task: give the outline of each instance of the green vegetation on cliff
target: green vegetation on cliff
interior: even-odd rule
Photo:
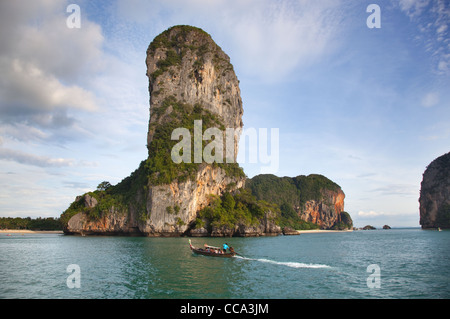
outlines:
[[[86,214],[92,220],[97,220],[112,210],[119,211],[123,213],[128,213],[128,209],[132,206],[139,211],[145,210],[145,203],[144,199],[146,194],[148,180],[147,173],[145,166],[146,161],[142,161],[138,169],[133,172],[116,185],[112,185],[108,182],[104,182],[100,183],[95,191],[86,193],[79,197],[61,214],[60,219],[63,226],[67,226],[68,221],[76,214],[81,212]],[[98,202],[93,208],[87,205],[85,200],[86,196],[93,198]]]
[[[166,232],[166,225],[155,231],[154,225],[145,224],[152,212],[146,210],[151,208],[155,217],[162,213],[167,214],[173,221],[182,209],[184,219],[178,218],[177,225],[193,226],[192,213],[185,215],[186,210],[203,207],[208,201],[206,193],[192,195],[191,199],[183,198],[190,205],[172,202],[164,203],[164,195],[158,195],[158,205],[153,205],[153,186],[163,186],[157,189],[175,189],[171,183],[178,182],[195,181],[199,172],[207,165],[224,170],[228,178],[219,182],[208,176],[206,182],[197,185],[219,184],[210,191],[221,195],[223,190],[231,191],[247,177],[237,163],[226,163],[226,150],[222,149],[223,164],[218,159],[210,164],[194,155],[211,152],[212,157],[216,156],[221,143],[211,143],[222,136],[204,134],[207,128],[216,128],[223,133],[226,127],[242,127],[242,102],[239,92],[239,84],[229,58],[212,39],[209,34],[198,28],[187,26],[175,26],[158,35],[148,47],[146,60],[149,83],[151,115],[147,139],[148,158],[141,162],[138,169],[115,186],[103,181],[95,191],[79,196],[61,216],[61,220],[65,226],[71,217],[80,212],[84,213],[89,221],[97,221],[112,214],[127,214],[134,227],[143,228],[148,233]],[[224,227],[233,228],[237,225],[256,226],[275,220],[279,225],[299,229],[311,229],[319,226],[300,220],[298,213],[308,200],[324,200],[323,190],[340,190],[339,186],[323,176],[315,175],[279,178],[273,175],[261,175],[247,181],[247,189],[242,189],[218,196],[213,196],[209,206],[199,211],[195,227]],[[173,155],[180,155],[181,161],[174,161]],[[209,72],[210,62],[214,71]]]
[[[95,207],[87,207],[83,200],[73,202],[70,206],[60,217],[65,226],[70,218],[78,212],[84,212],[93,220],[99,219],[113,207],[127,214],[129,208],[133,206],[144,219],[147,214],[145,204],[149,186],[156,185],[168,184],[174,181],[183,182],[194,179],[201,163],[194,163],[194,151],[191,152],[191,163],[175,163],[171,157],[171,149],[180,141],[171,139],[171,135],[174,129],[182,127],[188,129],[191,133],[191,145],[194,145],[194,120],[202,120],[202,135],[207,128],[216,127],[222,130],[224,129],[222,122],[219,117],[204,109],[199,105],[193,106],[181,103],[172,96],[163,101],[162,107],[155,110],[154,116],[158,118],[170,108],[169,120],[165,119],[163,124],[155,125],[155,134],[148,148],[149,152],[149,158],[141,162],[139,168],[115,186],[105,182],[101,183],[96,191],[87,193],[99,202]],[[244,178],[245,174],[240,166],[236,163],[214,163],[210,165],[223,169],[228,176]],[[208,141],[202,140],[202,150],[206,146]]]
[[[348,212],[342,211],[340,214],[340,222],[336,223],[332,228],[334,230],[339,230],[352,229],[353,227],[353,222]]]
[[[323,194],[324,190],[337,192],[341,190],[340,186],[322,175],[312,174],[307,176],[301,175],[293,178],[289,177],[279,177],[269,174],[258,175],[246,181],[246,186],[258,200],[263,200],[278,205],[281,213],[280,226],[284,227],[288,226],[294,229],[315,229],[320,227],[316,224],[304,221],[299,218],[297,210],[302,210],[306,202],[310,200],[320,201],[324,201]],[[351,227],[351,219],[347,212],[341,218],[340,224],[335,226],[338,229]]]
[[[319,225],[309,222],[300,219],[297,213],[292,206],[285,202],[280,205],[280,212],[281,216],[280,217],[279,224],[282,228],[287,227],[297,230],[308,230],[319,229]]]
[[[253,226],[259,224],[261,220],[269,210],[273,213],[275,220],[279,214],[279,209],[277,206],[262,200],[257,200],[248,189],[241,189],[233,194],[229,192],[224,193],[221,197],[213,196],[210,205],[199,211],[197,216],[195,228],[205,227],[205,221],[211,229],[213,227],[219,228],[226,227],[232,230],[238,223],[246,226]]]
[[[194,33],[203,37],[208,38],[213,42],[210,35],[205,31],[200,28],[195,27],[187,25],[178,25],[170,28],[158,35],[154,39],[150,44],[148,50],[153,51],[159,48],[176,48],[180,46],[180,43],[186,43],[187,38],[188,34],[194,31]],[[176,37],[170,37],[171,31],[177,29]],[[193,44],[189,47],[192,49],[197,47]]]
[[[197,58],[194,62],[194,66],[197,70],[201,69],[204,63],[204,56],[207,52],[213,54],[213,61],[217,71],[223,68],[233,70],[231,63],[219,53],[221,49],[212,39],[210,35],[202,29],[186,25],[179,25],[170,28],[159,35],[152,41],[148,48],[147,53],[153,53],[158,49],[162,49],[166,51],[166,57],[157,62],[158,69],[153,72],[150,76],[151,81],[155,81],[160,75],[169,70],[170,67],[180,65],[184,55],[189,51],[195,54]],[[188,41],[188,36],[194,37]],[[224,67],[223,62],[226,62]]]
[[[202,137],[205,129],[215,127],[221,130],[225,129],[222,121],[218,116],[213,114],[199,105],[192,105],[181,103],[171,96],[164,100],[161,107],[156,110],[153,116],[158,118],[170,108],[169,120],[165,119],[164,125],[152,123],[150,130],[154,124],[155,131],[154,136],[149,146],[149,157],[145,165],[151,184],[168,184],[176,179],[181,182],[194,178],[199,166],[202,163],[194,163],[194,154],[196,150],[191,151],[191,158],[190,163],[183,162],[175,163],[172,159],[171,154],[172,148],[180,141],[171,139],[172,132],[177,128],[186,128],[190,133],[191,137],[191,141],[190,145],[195,146],[194,139],[194,120],[202,120]],[[220,167],[226,171],[227,175],[237,177],[245,177],[244,173],[237,163],[217,163],[215,162],[211,165]],[[202,149],[197,151],[201,152],[208,143],[202,139]]]
[[[321,201],[323,198],[323,190],[340,191],[340,186],[322,175],[312,174],[307,176],[301,175],[293,178],[289,177],[279,177],[269,174],[262,174],[254,177],[246,182],[246,187],[250,189],[257,199],[264,199],[268,201],[273,202],[281,206],[283,204],[288,204],[292,206],[302,206],[309,200]]]

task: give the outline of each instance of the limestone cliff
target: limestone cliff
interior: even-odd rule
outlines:
[[[228,57],[205,31],[189,26],[175,26],[157,36],[149,46],[146,60],[150,99],[150,117],[147,142],[149,158],[142,162],[138,169],[117,185],[102,189],[79,196],[61,216],[67,234],[122,234],[154,236],[177,236],[191,234],[198,236],[213,235],[263,235],[273,231],[278,233],[282,230],[276,226],[270,208],[261,214],[260,210],[248,210],[236,222],[237,229],[231,231],[217,220],[212,227],[213,216],[197,219],[198,212],[210,205],[212,198],[219,197],[225,193],[234,192],[244,186],[246,176],[236,162],[240,130],[243,126],[242,119],[243,111],[238,80]],[[224,145],[223,153],[214,147],[214,155],[222,154],[218,161],[210,163],[196,157],[198,151],[205,147],[205,133],[208,128],[217,128],[225,141],[227,129],[232,129],[234,133],[228,148]],[[172,158],[174,146],[179,142],[172,135],[177,128],[182,128],[191,133],[184,141],[188,146],[182,149],[183,161],[177,162]],[[195,125],[200,120],[200,144],[196,144]],[[204,227],[195,221],[204,220],[208,227]],[[214,141],[221,139],[214,135]]]
[[[301,175],[293,178],[289,177],[279,177],[268,174],[256,176],[246,182],[246,187],[250,189],[255,196],[259,199],[278,204],[281,210],[281,224],[290,228],[299,229],[315,227],[322,229],[352,229],[352,221],[350,215],[344,211],[344,203],[345,195],[340,186],[323,176],[314,174],[307,176]]]
[[[295,209],[300,219],[309,222],[316,224],[322,229],[330,229],[334,226],[342,222],[341,213],[344,212],[344,201],[345,195],[342,190],[329,190],[325,189],[321,191],[321,200],[312,199],[305,202],[304,206],[296,206]]]
[[[146,171],[142,165],[134,174],[117,185],[103,191],[94,191],[78,197],[65,213],[73,215],[67,222],[66,233],[71,234],[135,235],[156,236],[180,236],[188,233],[192,223],[195,219],[198,211],[209,204],[211,194],[220,194],[234,187],[242,187],[244,182],[243,178],[231,178],[222,168],[214,168],[210,165],[201,165],[194,179],[190,179],[183,182],[174,181],[170,184],[154,185],[149,184],[142,185],[142,180]]]
[[[204,109],[219,117],[224,128],[242,129],[243,125],[242,118],[243,113],[242,100],[240,94],[239,82],[229,58],[213,40],[210,35],[200,29],[188,26],[178,26],[169,29],[156,37],[147,50],[147,74],[149,78],[150,108],[151,115],[149,125],[147,142],[150,146],[155,134],[155,129],[158,125],[171,121],[170,115],[174,109],[167,108],[165,101],[172,99],[188,105],[200,105]],[[239,135],[235,135],[234,150],[227,150],[236,158],[238,149]]]
[[[147,139],[148,156],[133,173],[114,186],[106,182],[100,184],[97,190],[78,197],[61,216],[66,234],[138,235],[151,236],[256,236],[281,234],[281,225],[296,229],[301,223],[321,228],[348,227],[351,223],[351,217],[344,212],[344,194],[338,185],[320,175],[300,176],[293,178],[271,177],[269,183],[260,183],[260,176],[249,180],[249,187],[245,189],[246,176],[236,161],[243,111],[238,79],[228,57],[206,32],[198,28],[187,26],[175,26],[158,35],[148,47],[146,61],[150,98],[150,116]],[[214,161],[204,159],[207,149]],[[277,185],[287,186],[280,190]],[[264,190],[258,189],[263,184]]]
[[[450,152],[432,161],[428,166],[423,175],[423,179],[421,183],[421,188],[419,201],[420,205],[420,225],[424,228],[450,228]]]

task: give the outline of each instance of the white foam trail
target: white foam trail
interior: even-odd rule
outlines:
[[[272,264],[281,265],[293,268],[331,268],[330,266],[321,264],[310,264],[295,262],[280,262],[267,259],[256,259],[237,256],[236,256],[234,257],[239,258],[247,260],[257,261]]]
[[[274,264],[287,266],[293,268],[330,268],[330,266],[319,264],[310,264],[294,262],[279,262],[266,259],[257,259],[257,260],[262,262]]]

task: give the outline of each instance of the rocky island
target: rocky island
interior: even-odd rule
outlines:
[[[450,152],[437,158],[430,163],[423,174],[423,179],[421,183],[420,198],[419,197],[420,209],[420,224],[423,229],[436,228],[450,228]]]
[[[246,188],[250,189],[252,193],[257,199],[266,201],[277,204],[280,208],[280,222],[282,226],[298,229],[324,229],[343,230],[352,229],[353,225],[352,219],[348,213],[344,211],[344,203],[345,195],[340,186],[324,176],[316,174],[312,174],[307,176],[301,175],[293,178],[289,177],[279,177],[269,174],[264,175],[258,175],[246,181]]]
[[[285,227],[296,228],[305,224],[313,228],[341,228],[351,227],[351,217],[343,211],[345,195],[337,184],[320,175],[300,176],[293,179],[262,176],[247,179],[242,169],[236,162],[243,111],[238,80],[229,58],[204,30],[190,26],[175,26],[158,35],[148,47],[146,60],[150,99],[150,116],[147,140],[148,156],[133,173],[116,185],[101,183],[96,190],[79,196],[61,216],[65,234],[81,234],[159,236],[249,236],[279,235]],[[282,201],[262,187],[267,181],[276,180],[289,188]],[[213,161],[203,158],[208,149]],[[219,148],[220,141],[228,141],[223,148]]]

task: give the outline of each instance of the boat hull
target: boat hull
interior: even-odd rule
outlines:
[[[217,257],[228,258],[233,257],[237,254],[235,252],[219,253],[214,252],[214,251],[201,248],[195,248],[194,246],[190,245],[190,247],[193,253],[206,256]]]

